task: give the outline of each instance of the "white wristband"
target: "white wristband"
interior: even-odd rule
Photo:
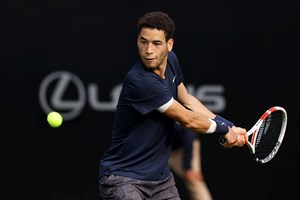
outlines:
[[[214,133],[216,131],[217,125],[215,121],[209,118],[210,122],[211,122],[210,126],[206,132],[208,134]]]

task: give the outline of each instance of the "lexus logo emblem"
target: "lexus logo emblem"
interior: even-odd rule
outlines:
[[[64,119],[65,120],[69,120],[74,118],[80,114],[85,105],[86,101],[86,93],[83,82],[74,74],[66,71],[57,71],[50,74],[43,79],[39,89],[39,99],[41,106],[45,113],[48,113],[52,111],[56,111],[60,112]],[[74,88],[75,85],[74,93],[70,94],[71,98],[67,96],[67,90],[70,91],[70,88]]]

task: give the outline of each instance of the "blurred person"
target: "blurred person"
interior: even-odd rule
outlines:
[[[213,113],[201,103],[198,99],[187,92],[180,64],[176,55],[173,51],[175,27],[174,22],[166,13],[157,11],[147,13],[138,20],[137,31],[137,44],[139,56],[136,62],[126,75],[124,79],[116,110],[112,131],[111,146],[105,151],[100,161],[99,184],[100,196],[104,199],[140,200],[145,199],[161,200],[165,199],[174,200],[181,200],[175,183],[173,174],[170,170],[168,163],[174,136],[174,125],[176,121],[185,127],[199,134],[215,134],[226,137],[227,142],[223,148],[240,147],[245,145],[247,138],[245,129],[234,125],[229,121]]]
[[[170,154],[169,163],[171,171],[179,178],[181,179],[187,189],[190,200],[213,200],[212,196],[208,188],[202,173],[201,158],[201,141],[199,136],[192,131],[182,126],[178,122],[175,125],[175,135],[173,143],[172,150]]]

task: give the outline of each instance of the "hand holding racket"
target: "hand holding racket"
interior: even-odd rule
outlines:
[[[249,138],[247,142],[247,146],[248,146],[251,154],[252,154],[255,161],[260,163],[264,163],[268,162],[275,156],[279,149],[282,143],[285,133],[287,125],[287,113],[285,109],[279,106],[274,106],[269,109],[265,112],[251,129],[247,131],[247,135]],[[219,141],[222,145],[226,144],[226,139],[222,136]]]

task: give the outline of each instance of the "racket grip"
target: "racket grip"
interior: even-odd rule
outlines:
[[[228,142],[227,141],[224,136],[222,136],[219,138],[219,143],[222,145],[224,145]]]

